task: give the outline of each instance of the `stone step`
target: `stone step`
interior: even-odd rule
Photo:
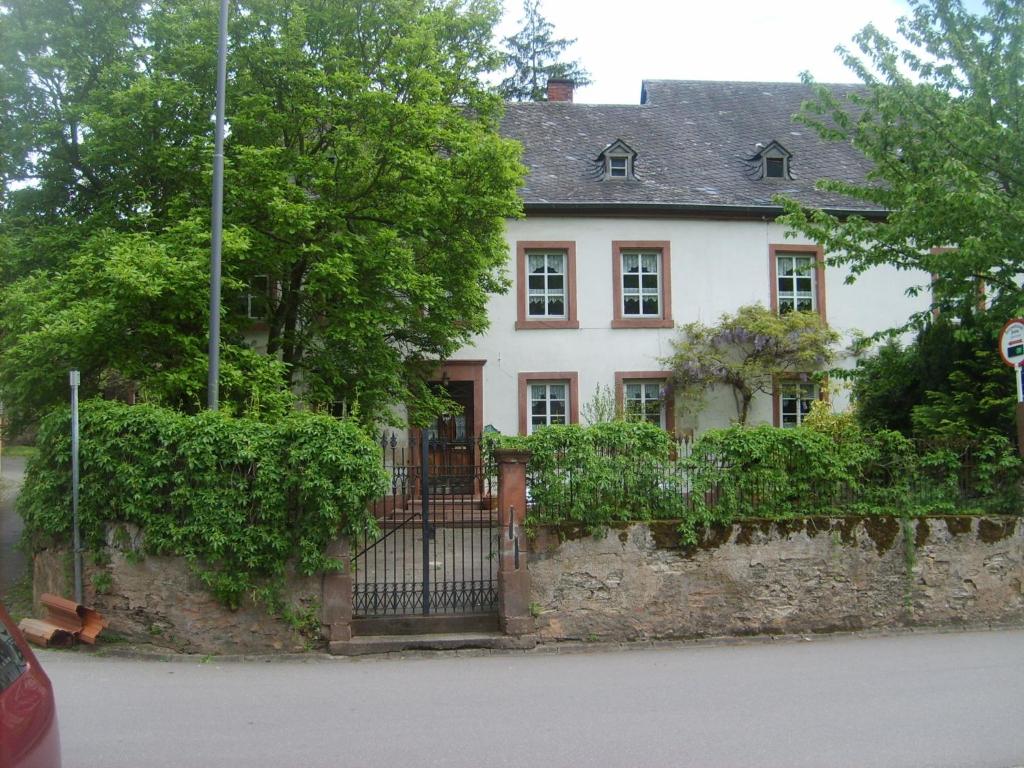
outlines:
[[[435,614],[430,615],[412,614],[353,618],[351,626],[353,635],[358,636],[402,636],[436,634],[478,634],[497,633],[499,629],[499,620],[496,613]]]
[[[329,652],[336,655],[353,656],[424,650],[442,651],[464,649],[489,649],[512,650],[533,648],[536,644],[535,636],[514,637],[499,633],[483,632],[407,635],[377,635],[357,636],[348,641],[332,641],[329,645]]]
[[[483,497],[475,496],[465,498],[437,497],[430,500],[429,507],[432,513],[438,510],[464,511],[491,511],[496,513],[496,498],[491,496]],[[422,501],[418,499],[409,499],[405,505],[405,509],[418,512],[422,510]]]
[[[469,526],[476,527],[497,525],[498,517],[497,511],[475,508],[440,508],[436,506],[431,506],[430,513],[430,519],[434,524],[458,527],[463,526]],[[382,515],[378,515],[378,519],[384,528],[388,529],[398,526],[414,526],[422,524],[422,515],[421,508],[418,504],[414,507],[391,510]]]

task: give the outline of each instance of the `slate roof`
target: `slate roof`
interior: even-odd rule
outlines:
[[[782,192],[811,205],[837,211],[867,211],[875,208],[856,200],[816,190],[813,183],[821,177],[863,182],[870,163],[848,143],[822,141],[813,130],[791,120],[803,101],[811,96],[811,87],[795,83],[775,83],[645,80],[639,105],[596,105],[559,102],[507,104],[502,133],[523,143],[523,161],[531,170],[520,193],[528,210],[589,207],[598,209],[741,210],[765,208],[777,210],[770,198]],[[620,139],[636,151],[634,180],[603,180],[599,155],[603,148]],[[762,179],[751,161],[761,143],[766,146],[774,140],[791,152],[790,179]],[[860,88],[852,85],[828,86],[841,96]]]

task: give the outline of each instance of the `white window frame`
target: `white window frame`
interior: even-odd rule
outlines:
[[[566,425],[570,424],[571,405],[570,401],[571,393],[570,380],[529,380],[527,384],[527,434],[531,434],[538,428],[554,425]],[[553,414],[551,404],[559,401],[551,397],[551,387],[562,387],[563,393],[563,412],[559,415]],[[535,423],[534,403],[545,402],[545,411],[542,417],[543,423]],[[543,399],[535,399],[535,388],[543,388]]]
[[[665,382],[660,380],[644,379],[624,379],[622,383],[623,401],[622,405],[624,418],[628,421],[646,421],[666,429],[666,419]],[[630,387],[640,386],[640,397],[633,400],[639,403],[639,411],[630,411]],[[658,403],[658,419],[656,423],[651,419],[648,404],[654,402]],[[650,388],[654,388],[657,397],[648,397]]]
[[[268,319],[270,306],[270,283],[269,274],[253,275],[249,282],[248,290],[245,296],[245,303],[246,317],[251,320],[259,321]],[[261,314],[254,307],[258,300],[262,300],[265,311]]]
[[[810,299],[810,307],[799,311],[818,312],[817,291],[818,270],[815,255],[808,252],[800,252],[778,251],[776,255],[776,286],[777,304],[779,315],[791,311],[797,311],[800,300]],[[796,272],[797,261],[806,261],[808,265],[806,274]],[[798,290],[798,280],[809,280],[809,291]],[[782,280],[792,280],[792,290],[784,291],[782,285]],[[786,269],[793,269],[790,274],[786,274]],[[784,308],[784,304],[791,305]]]
[[[783,428],[794,428],[800,426],[810,413],[814,401],[820,399],[820,391],[817,385],[810,383],[784,382],[779,387],[779,426]],[[787,415],[791,417],[790,423],[787,423]],[[806,402],[806,410],[801,406]],[[787,414],[787,404],[790,406]]]
[[[563,250],[527,250],[525,254],[526,263],[525,267],[526,275],[526,320],[568,319],[569,315],[568,276],[568,254]],[[531,300],[535,295],[543,297],[544,314],[535,314],[531,312],[532,306]],[[544,260],[544,272],[538,274],[530,270],[531,259],[541,256]],[[548,313],[550,300],[561,296],[563,311],[559,314]],[[534,290],[530,285],[531,278],[541,276],[544,280],[544,286],[539,294],[534,294]],[[549,284],[551,276],[559,276],[563,279],[561,289],[551,289]],[[560,270],[556,272],[548,271],[550,258],[555,258],[561,261]]]
[[[662,267],[663,253],[659,250],[623,249],[620,254],[621,264],[620,278],[621,282],[620,312],[623,319],[641,319],[662,318],[664,310]],[[655,285],[653,289],[643,285],[643,277],[652,275],[643,271],[643,261],[645,256],[650,256],[654,258],[655,270],[653,274],[655,279]],[[654,296],[657,301],[657,311],[653,313],[644,312],[644,297]],[[626,311],[627,296],[638,298],[639,313],[630,313]],[[638,276],[638,283],[636,291],[627,293],[626,281],[628,276]],[[626,267],[627,259],[637,257],[637,272],[629,272]]]
[[[629,155],[623,154],[608,154],[606,160],[607,164],[606,169],[606,174],[609,179],[629,179],[631,172],[631,159]],[[621,163],[621,168],[618,164]]]

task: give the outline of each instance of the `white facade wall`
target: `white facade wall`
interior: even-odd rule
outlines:
[[[639,328],[613,329],[613,241],[668,241],[670,245],[672,317],[677,326],[697,319],[712,324],[721,314],[750,303],[770,304],[769,245],[809,243],[805,240],[785,238],[785,227],[768,221],[718,221],[685,219],[536,216],[508,223],[509,271],[514,286],[507,294],[493,297],[489,305],[490,331],[452,357],[456,360],[487,360],[483,368],[483,422],[508,435],[519,432],[519,373],[568,370],[579,373],[579,399],[586,404],[599,384],[614,387],[616,371],[653,371],[668,368],[661,360],[671,354],[671,341],[678,333],[677,329]],[[517,241],[571,241],[575,243],[578,329],[516,329],[517,307],[515,258]],[[927,284],[927,276],[878,267],[847,286],[845,268],[825,268],[826,320],[848,341],[856,331],[867,334],[904,323],[911,313],[928,307],[928,296],[907,297],[906,289]],[[730,391],[712,392],[701,414],[687,413],[677,405],[674,428],[700,430],[727,425],[737,414]],[[766,395],[755,400],[749,423],[772,423],[772,401]],[[832,401],[838,409],[847,406],[846,394],[834,391]],[[853,360],[846,357],[839,364],[852,367]]]

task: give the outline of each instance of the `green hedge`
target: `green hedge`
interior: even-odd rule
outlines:
[[[356,424],[309,412],[296,412],[272,423],[208,412],[193,416],[151,405],[128,405],[95,399],[81,403],[81,461],[80,514],[83,543],[90,548],[103,547],[110,524],[132,524],[142,529],[144,552],[185,556],[216,595],[233,607],[245,592],[273,591],[291,560],[307,576],[333,567],[324,554],[327,543],[341,532],[356,533],[376,526],[366,502],[384,492],[386,481],[377,445]],[[42,422],[37,440],[38,454],[30,463],[18,506],[25,521],[27,538],[34,548],[71,540],[70,415],[67,409],[52,413]]]
[[[702,519],[723,521],[752,516],[773,519],[835,514],[848,511],[882,514],[894,512],[888,507],[907,503],[915,477],[913,445],[897,433],[889,432],[847,440],[810,428],[785,429],[764,425],[710,430],[697,440],[688,459],[683,462],[691,481],[690,488],[695,511]]]
[[[546,427],[526,437],[502,438],[503,446],[529,449],[533,453],[528,468],[530,479],[531,521],[535,523],[574,521],[594,527],[622,520],[644,520],[676,517],[682,514],[684,501],[673,489],[664,469],[672,460],[674,445],[672,438],[664,430],[645,422],[612,421],[585,427],[575,425]]]
[[[783,519],[809,516],[1021,513],[1021,464],[1008,440],[991,437],[963,446],[937,445],[921,447],[894,431],[864,432],[848,416],[819,413],[804,426],[794,429],[737,426],[707,431],[691,445],[676,446],[668,434],[652,425],[617,421],[584,428],[576,426],[542,428],[528,437],[503,438],[503,445],[530,449],[533,454],[528,467],[531,507],[528,519],[534,523],[576,522],[596,529],[616,521],[677,519],[685,540],[694,541],[696,526],[747,518]]]

